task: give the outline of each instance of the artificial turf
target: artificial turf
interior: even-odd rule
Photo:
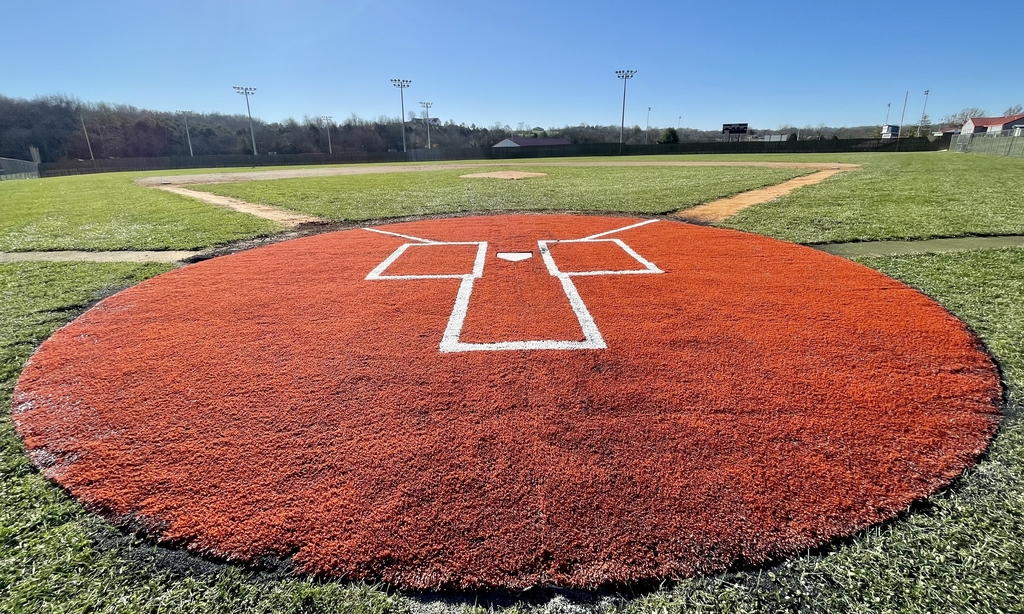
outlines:
[[[1024,583],[1024,437],[1018,417],[1024,403],[1019,391],[1024,383],[1024,249],[865,259],[867,264],[923,289],[965,320],[980,334],[1004,367],[1011,392],[1008,412],[987,456],[951,488],[933,496],[897,521],[869,529],[850,541],[767,568],[691,579],[653,591],[591,596],[581,594],[555,595],[543,590],[500,596],[407,597],[357,583],[320,582],[293,578],[277,579],[235,567],[167,567],[167,557],[146,541],[121,537],[32,470],[7,416],[0,424],[0,612],[233,612],[374,612],[436,609],[455,602],[455,610],[483,611],[493,598],[511,611],[637,611],[779,612],[802,611],[903,612],[1018,611]],[[9,392],[28,352],[97,291],[138,278],[108,273],[121,265],[18,264],[0,266],[0,330],[4,383],[0,393],[0,412],[9,413]],[[961,194],[958,183],[916,205],[915,212],[934,207],[945,224],[944,236],[971,232],[976,218],[985,220],[993,234],[1020,232],[1013,204],[1019,196],[1018,183],[996,180]],[[911,184],[895,187],[913,194],[922,183],[940,182],[943,175],[1000,174],[1020,162],[952,154],[716,157],[710,159],[842,162],[916,168]],[[856,234],[861,239],[919,235],[930,222],[915,213],[912,225],[899,222],[899,201],[884,204],[888,223],[876,227],[870,219],[876,197],[864,186],[854,187],[842,210],[820,201],[822,216],[809,215],[815,203],[802,203],[793,218],[776,209],[785,222],[764,231],[791,237],[801,234],[799,225],[814,219],[842,221],[840,225],[878,230]],[[949,216],[943,209],[944,198],[980,215]],[[805,240],[831,240],[816,226]],[[805,191],[857,176],[851,172]],[[877,169],[896,181],[899,173]],[[879,184],[879,189],[893,189],[892,181]]]
[[[205,204],[195,200],[138,186],[133,183],[138,173],[75,176],[45,179],[0,182],[0,251],[91,250],[178,250],[195,249],[273,233],[282,228],[276,223]]]
[[[754,167],[641,167],[619,168],[612,167],[516,166],[487,168],[487,172],[505,170],[546,173],[545,177],[513,181],[497,179],[466,179],[459,177],[474,170],[443,170],[415,173],[337,176],[201,185],[191,188],[256,203],[269,205],[337,221],[353,221],[401,216],[478,211],[568,210],[573,211],[621,211],[659,214],[684,209],[722,197],[777,183],[812,172],[808,169],[786,169]]]
[[[14,420],[38,466],[87,505],[117,523],[130,522],[190,550],[248,562],[289,555],[300,572],[347,578],[383,579],[402,588],[524,588],[540,583],[592,587],[691,575],[782,556],[878,522],[949,482],[983,452],[999,420],[1002,390],[995,367],[962,324],[924,296],[846,260],[771,239],[675,222],[569,215],[518,215],[429,220],[380,227],[403,237],[357,229],[309,237],[224,257],[174,271],[107,300],[46,341],[22,375],[13,397]],[[603,241],[558,243],[546,248],[561,271],[581,273],[574,286],[603,336],[602,348],[567,351],[494,349],[489,344],[570,342],[582,332],[562,285],[539,255],[515,263],[496,258],[495,251],[536,249],[540,238],[580,239],[597,233]],[[467,281],[436,276],[472,272],[473,252],[465,244],[409,244],[408,235],[446,242],[489,241],[458,335],[463,351],[438,351],[456,293]],[[642,270],[623,244],[662,267]],[[366,279],[395,253],[384,278]]]

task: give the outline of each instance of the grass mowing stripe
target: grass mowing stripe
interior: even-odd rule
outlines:
[[[211,206],[194,200],[134,185],[135,174],[103,174],[20,181],[4,181],[0,186],[0,251],[87,250],[181,250],[202,248],[235,240],[270,234],[282,228],[273,222]]]
[[[1024,198],[1020,178],[1024,173],[1024,160],[945,153],[917,153],[913,154],[876,154],[840,157],[841,161],[863,163],[863,168],[855,172],[844,173],[821,184],[803,188],[785,197],[743,211],[721,225],[802,243],[815,243],[1024,233]]]
[[[609,211],[648,213],[667,213],[752,189],[776,184],[814,171],[806,169],[675,167],[516,167],[489,167],[487,171],[510,170],[547,173],[546,177],[514,181],[494,179],[462,179],[461,175],[474,172],[466,169],[409,173],[318,177],[190,186],[194,189],[291,210],[338,221],[376,219],[399,216],[474,211],[517,211],[540,210]]]

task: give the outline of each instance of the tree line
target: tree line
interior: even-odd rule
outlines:
[[[189,156],[189,139],[194,155],[252,154],[248,116],[239,114],[203,113],[184,114],[142,109],[125,104],[87,103],[62,95],[38,97],[30,100],[0,96],[0,157],[29,159],[31,147],[37,148],[42,162],[70,159]],[[339,123],[328,124],[320,117],[267,122],[253,117],[253,127],[258,153],[288,154],[354,151],[369,152],[402,151],[402,119],[384,116],[369,121],[354,115]],[[429,128],[432,148],[487,148],[510,136],[531,137],[562,137],[575,144],[619,142],[620,126],[582,125],[557,128],[530,127],[522,122],[513,127],[499,122],[489,126],[433,120]],[[626,127],[622,136],[626,144],[725,140],[721,133],[688,128],[646,129],[636,125]],[[792,135],[801,138],[868,138],[877,135],[877,126],[834,128],[822,125],[799,128],[784,125],[774,130],[750,129],[751,137],[767,133]],[[427,147],[427,121],[411,111],[405,125],[405,139],[409,148]]]

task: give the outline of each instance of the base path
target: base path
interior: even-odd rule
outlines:
[[[820,172],[760,190],[756,190],[677,213],[680,218],[696,221],[711,222],[723,220],[741,209],[776,198],[799,187],[819,182],[838,172],[859,168],[858,164],[787,162],[686,161],[613,160],[609,161],[576,161],[554,162],[508,161],[494,163],[397,165],[356,165],[315,168],[209,173],[140,178],[137,184],[197,199],[207,203],[278,222],[289,228],[308,223],[323,223],[327,220],[236,199],[188,189],[181,186],[298,178],[475,169],[491,167],[526,166],[561,167],[752,167],[814,169]],[[465,174],[463,178],[492,178],[520,179],[543,176],[543,173],[528,173],[517,171]]]
[[[79,251],[69,250],[65,251],[15,252],[5,253],[0,251],[0,263],[29,262],[35,261],[52,262],[81,261],[88,262],[95,262],[176,263],[198,255],[199,251]]]
[[[299,213],[285,211],[274,207],[252,203],[233,198],[200,191],[191,190],[175,185],[162,184],[142,184],[158,189],[183,196],[194,198],[206,203],[277,222],[288,228],[310,223],[326,223],[327,220]]]
[[[154,277],[105,300],[53,335],[30,359],[12,393],[12,418],[34,464],[93,511],[172,546],[240,562],[287,558],[299,573],[381,581],[408,588],[520,588],[547,583],[579,588],[675,578],[764,562],[816,547],[894,516],[953,480],[984,451],[1002,416],[1003,394],[997,367],[968,328],[927,296],[868,268],[816,250],[750,234],[663,219],[559,215],[500,215],[424,220],[320,234],[215,258]]]
[[[673,214],[673,216],[689,221],[709,223],[720,222],[749,207],[770,201],[790,193],[798,188],[819,183],[835,175],[853,169],[847,168],[828,168],[809,175],[801,176],[774,186],[748,191],[734,196],[721,199]]]

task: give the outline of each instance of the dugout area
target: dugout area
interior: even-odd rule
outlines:
[[[982,454],[1002,415],[1002,389],[997,368],[970,330],[930,298],[871,269],[814,250],[755,235],[658,219],[561,215],[495,215],[408,222],[302,238],[211,260],[165,274],[106,299],[44,343],[20,376],[13,400],[14,420],[35,464],[90,508],[116,523],[144,526],[155,538],[197,553],[243,561],[289,556],[301,573],[389,581],[402,587],[519,588],[541,583],[586,587],[683,576],[784,557],[885,520],[948,483]]]

